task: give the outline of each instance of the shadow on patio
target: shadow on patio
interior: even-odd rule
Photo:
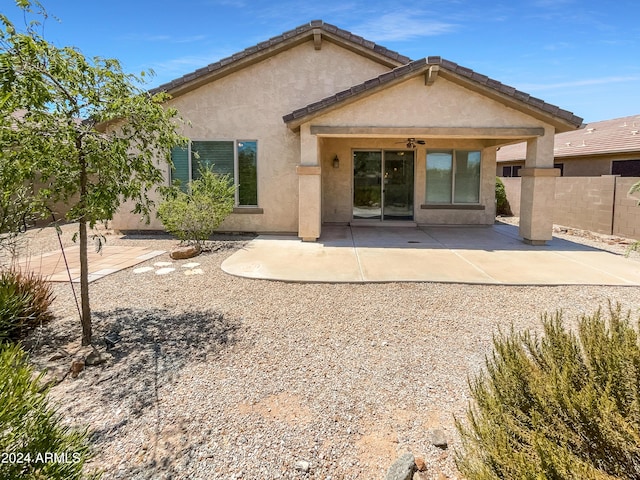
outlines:
[[[452,227],[380,227],[324,226],[321,238],[317,242],[305,243],[296,237],[261,235],[222,263],[223,270],[230,274],[244,277],[297,282],[431,282],[521,285],[640,285],[640,263],[615,254],[561,239],[555,238],[545,246],[531,246],[523,243],[519,236],[517,227],[501,224],[490,226]]]

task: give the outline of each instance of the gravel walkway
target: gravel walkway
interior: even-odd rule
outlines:
[[[500,329],[538,329],[540,313],[562,310],[567,321],[616,301],[640,316],[640,287],[527,287],[400,283],[378,284],[296,284],[253,280],[225,275],[219,265],[248,239],[220,239],[213,243],[214,250],[194,259],[172,262],[171,266],[154,264],[171,261],[166,254],[127,270],[116,273],[90,284],[95,340],[103,351],[103,335],[115,331],[121,339],[104,364],[87,368],[76,380],[68,377],[52,390],[52,397],[61,402],[61,411],[70,423],[90,426],[96,457],[90,466],[103,469],[105,479],[379,479],[398,456],[407,450],[425,459],[429,479],[458,478],[453,455],[458,444],[453,417],[463,417],[469,400],[467,376],[479,370],[491,348],[492,336]],[[77,350],[80,328],[69,285],[56,284],[55,321],[32,338],[34,362],[42,367],[68,369],[70,358],[49,362],[56,349]],[[166,237],[108,237],[108,244],[140,245],[168,251],[176,242]],[[55,236],[45,229],[30,242],[33,251],[57,248]],[[437,427],[448,436],[449,448],[444,450],[430,444],[428,432]],[[71,226],[65,228],[65,242],[69,242]],[[175,268],[161,276],[159,268]],[[600,240],[574,237],[587,243]]]

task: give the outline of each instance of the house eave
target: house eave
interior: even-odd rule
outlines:
[[[150,93],[167,92],[173,97],[179,96],[196,89],[208,83],[224,77],[255,64],[302,44],[309,42],[310,48],[321,49],[321,41],[327,41],[340,46],[390,68],[401,66],[410,60],[406,57],[353,34],[321,21],[314,21],[282,35],[263,42],[202,68],[153,89]]]
[[[291,130],[297,131],[301,125],[310,121],[316,117],[339,109],[420,75],[426,75],[426,89],[433,85],[441,77],[501,103],[506,106],[520,111],[555,127],[558,133],[574,130],[580,127],[582,119],[567,111],[482,75],[439,57],[428,57],[402,66],[346,90],[297,110],[283,117],[284,121]]]

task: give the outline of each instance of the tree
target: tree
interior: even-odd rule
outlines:
[[[82,345],[91,344],[91,316],[89,300],[87,255],[88,229],[98,222],[110,220],[122,202],[129,200],[135,203],[134,213],[138,213],[148,220],[153,202],[146,195],[163,180],[160,162],[170,163],[170,149],[187,141],[176,132],[177,111],[163,105],[169,97],[162,93],[153,95],[144,89],[144,73],[139,77],[123,72],[118,60],[98,58],[88,59],[77,49],[70,47],[58,47],[48,42],[38,31],[43,22],[36,20],[26,25],[24,31],[19,31],[6,16],[0,14],[0,110],[3,153],[2,160],[19,166],[24,179],[44,186],[34,193],[37,199],[45,201],[67,201],[70,208],[67,219],[79,223],[82,316]],[[47,19],[46,11],[37,0],[15,0],[25,13],[39,19]]]

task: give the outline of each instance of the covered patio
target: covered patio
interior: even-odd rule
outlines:
[[[294,236],[279,236],[261,235],[230,257],[221,266],[226,273],[243,277],[294,282],[362,283],[369,282],[431,282],[510,285],[589,285],[640,286],[640,262],[612,253],[554,237],[546,246],[533,246],[523,243],[516,226],[497,224],[492,226],[392,227],[339,226],[325,226],[317,242],[304,242]]]

